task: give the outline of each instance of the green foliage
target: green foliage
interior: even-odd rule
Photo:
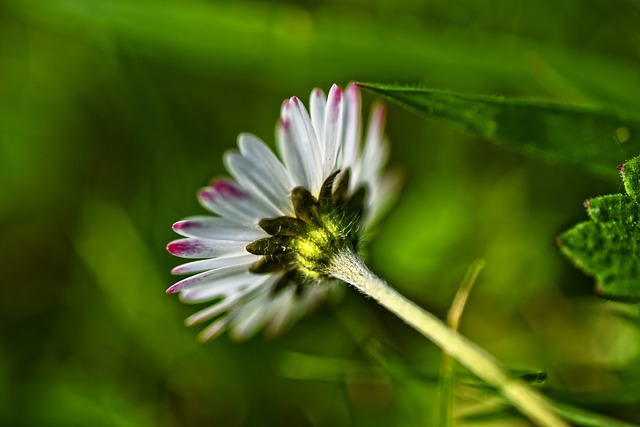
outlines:
[[[585,410],[561,404],[553,403],[553,409],[572,425],[583,427],[637,427],[639,425],[614,419]],[[480,423],[507,418],[515,415],[516,411],[509,407],[505,406],[498,409],[492,410],[474,411],[462,417],[464,421],[481,425]]]
[[[614,166],[621,163],[629,154],[640,153],[640,116],[609,107],[590,107],[560,103],[528,101],[511,98],[474,95],[431,89],[369,83],[362,83],[361,86],[394,102],[421,116],[443,122],[460,130],[485,139],[547,160],[566,162],[605,174],[610,173]]]
[[[603,297],[634,301],[640,300],[640,209],[639,199],[640,177],[640,157],[636,157],[620,167],[627,194],[606,195],[585,201],[585,206],[591,220],[577,225],[560,236],[558,242],[560,248],[577,266],[597,279],[597,292]]]

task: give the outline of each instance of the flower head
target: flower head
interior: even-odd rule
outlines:
[[[235,339],[247,338],[263,327],[275,333],[326,299],[336,290],[326,267],[339,250],[361,251],[363,237],[382,211],[393,193],[394,180],[382,174],[389,150],[383,134],[384,110],[380,104],[373,107],[364,145],[361,141],[359,89],[354,83],[345,90],[333,85],[327,98],[321,90],[315,89],[311,94],[309,112],[298,98],[292,97],[283,104],[277,130],[277,142],[281,160],[258,138],[249,134],[240,134],[238,141],[239,150],[227,153],[224,158],[226,167],[233,179],[219,179],[200,191],[199,198],[204,207],[218,216],[197,217],[177,222],[172,228],[186,238],[173,241],[168,246],[169,252],[180,257],[200,259],[177,267],[172,272],[176,274],[198,273],[174,284],[166,292],[179,292],[182,300],[190,303],[213,302],[210,306],[186,319],[189,325],[211,320],[211,324],[201,332],[200,338],[207,341],[229,328]]]

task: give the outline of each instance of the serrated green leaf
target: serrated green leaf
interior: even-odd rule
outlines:
[[[638,198],[637,186],[640,179],[640,168],[638,168],[638,157],[622,166],[624,183],[628,194],[617,194],[598,197],[586,201],[585,205],[591,221],[580,223],[561,235],[558,240],[559,247],[576,265],[597,280],[597,292],[605,297],[627,301],[640,301],[640,206],[637,202]]]
[[[637,203],[640,203],[640,157],[635,157],[619,167],[621,173],[627,194]]]
[[[382,96],[419,115],[445,123],[465,132],[546,160],[566,162],[600,173],[610,173],[626,158],[640,153],[640,114],[608,108],[535,101],[476,95],[429,89],[368,83],[360,83],[362,87]]]
[[[614,222],[626,218],[626,222],[631,223],[636,223],[639,219],[637,209],[633,206],[637,204],[628,196],[623,194],[613,194],[593,198],[585,201],[585,206],[592,221],[603,223]]]

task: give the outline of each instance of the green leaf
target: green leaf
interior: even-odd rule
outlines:
[[[633,155],[640,153],[640,113],[610,108],[567,104],[465,94],[439,90],[369,83],[361,83],[360,86],[384,97],[417,114],[452,126],[459,130],[549,161],[558,161],[577,165],[598,173],[610,174],[618,164]]]
[[[586,201],[585,206],[591,220],[576,225],[558,238],[559,247],[576,265],[597,280],[597,292],[604,297],[626,301],[640,301],[640,206],[638,202],[638,189],[640,178],[639,158],[635,158],[620,167],[627,194],[617,194],[598,197]]]
[[[623,180],[627,194],[637,203],[640,203],[640,157],[635,157],[619,167]]]

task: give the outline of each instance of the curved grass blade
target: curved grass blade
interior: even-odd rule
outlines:
[[[440,386],[440,408],[439,427],[453,427],[454,401],[453,391],[454,387],[454,359],[450,354],[443,352],[441,358],[440,373],[441,371]],[[479,259],[474,261],[468,269],[466,274],[455,296],[447,317],[447,323],[454,331],[458,331],[460,321],[466,302],[479,274],[484,267],[486,261]]]
[[[552,405],[557,412],[573,423],[572,425],[584,427],[640,427],[639,425],[607,417],[584,409],[562,404],[552,401]],[[517,415],[517,410],[510,407],[500,407],[482,412],[474,412],[461,417],[462,420],[469,423],[482,423],[490,421],[498,420]]]
[[[614,174],[616,167],[627,158],[640,153],[640,112],[614,109],[609,107],[586,106],[466,94],[439,90],[372,83],[359,83],[360,86],[394,102],[414,113],[452,126],[457,129],[493,142],[548,161],[572,164],[600,174]]]

